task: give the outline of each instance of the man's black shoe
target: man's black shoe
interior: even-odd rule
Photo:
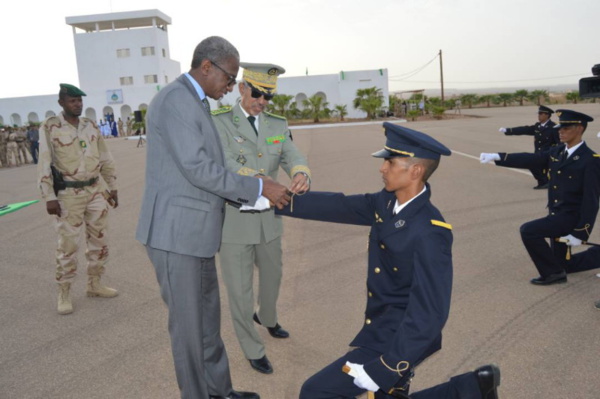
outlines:
[[[210,399],[260,399],[260,397],[257,393],[249,392],[240,392],[233,390],[232,391],[229,395],[225,397],[219,396],[210,396]]]
[[[479,388],[481,393],[482,399],[498,399],[497,387],[500,385],[500,369],[494,364],[490,365],[483,366],[475,370],[474,372],[478,381]]]
[[[274,327],[266,327],[271,336],[275,338],[287,338],[289,337],[289,333],[285,330],[277,323]],[[259,320],[256,313],[254,313],[253,318],[253,319],[257,324],[262,325],[262,324]]]
[[[533,188],[536,190],[547,189],[548,187],[548,183],[544,183],[546,184],[539,184]]]
[[[537,278],[532,279],[530,282],[535,285],[550,285],[555,284],[566,283],[567,281],[567,277],[566,272],[563,271],[563,272],[552,274],[548,276],[544,277],[541,276]]]
[[[259,359],[249,359],[250,365],[256,370],[262,373],[267,374],[272,374],[273,372],[273,368],[270,362],[266,356],[266,355]]]

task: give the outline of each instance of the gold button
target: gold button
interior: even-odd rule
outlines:
[[[380,273],[381,269],[378,267],[377,266],[374,270],[375,273],[378,274]]]
[[[368,292],[368,296],[371,297],[373,296],[372,292]]]
[[[554,189],[557,189],[557,186],[553,186]]]
[[[240,149],[240,153],[243,153],[243,149]]]
[[[380,244],[380,248],[383,249],[385,249],[385,245],[384,244]]]
[[[261,168],[259,171],[260,173],[264,173],[265,171],[265,170]]]
[[[557,203],[559,201],[555,199],[554,202],[555,203]]]
[[[261,158],[262,157],[262,153],[258,153],[258,157]]]
[[[365,324],[370,325],[371,324],[371,320],[370,319],[366,319]]]
[[[395,267],[392,269],[396,272],[399,270],[397,269],[399,268]]]
[[[561,174],[561,171],[558,171],[557,174]]]

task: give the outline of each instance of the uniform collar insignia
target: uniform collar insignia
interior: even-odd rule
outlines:
[[[401,228],[404,227],[406,223],[405,220],[401,220],[401,219],[397,221],[396,221],[394,225],[396,229],[397,228]]]

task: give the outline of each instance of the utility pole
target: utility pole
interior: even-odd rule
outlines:
[[[440,48],[439,52],[440,70],[441,90],[441,99],[442,103],[443,103],[445,99],[444,94],[444,87],[443,68],[442,51]]]

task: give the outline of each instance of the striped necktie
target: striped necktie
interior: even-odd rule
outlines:
[[[211,111],[209,102],[207,98],[208,97],[206,97],[201,100],[203,103],[208,113],[212,112]]]

